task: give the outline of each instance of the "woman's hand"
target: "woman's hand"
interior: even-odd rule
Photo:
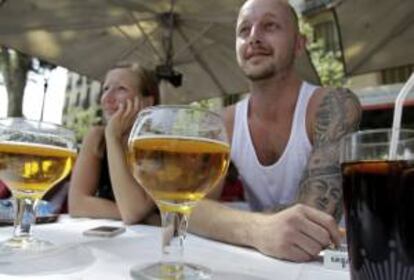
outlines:
[[[138,98],[132,100],[128,99],[122,104],[120,104],[117,110],[108,121],[105,131],[106,144],[110,177],[115,198],[122,220],[127,224],[139,222],[145,218],[154,208],[154,204],[152,200],[139,185],[132,175],[129,168],[126,155],[126,143],[124,142],[127,138],[125,137],[129,132],[136,118],[137,114],[144,106],[143,101]]]
[[[109,120],[106,126],[105,131],[105,136],[107,141],[114,140],[121,141],[124,135],[129,132],[135,120],[138,113],[143,107],[142,103],[138,97],[136,97],[132,100],[128,99],[124,102],[119,104],[119,106],[117,110],[114,114]]]

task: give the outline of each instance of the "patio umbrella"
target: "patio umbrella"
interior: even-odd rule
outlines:
[[[340,39],[343,50],[343,55],[345,66],[345,70],[348,75],[353,75],[376,71],[383,69],[401,66],[405,65],[414,64],[414,0],[342,0],[333,10],[338,27]]]
[[[172,93],[164,97],[164,102],[182,103],[200,99],[231,94],[244,93],[248,91],[247,83],[237,64],[234,51],[235,39],[235,23],[238,11],[244,0],[57,0],[3,0],[0,9],[0,44],[23,52],[99,80],[110,67],[120,61],[137,61],[149,68],[156,69],[161,77],[169,82]],[[319,80],[307,56],[306,54],[298,61],[299,71],[304,78],[317,83]]]

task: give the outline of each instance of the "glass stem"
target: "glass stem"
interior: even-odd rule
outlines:
[[[183,259],[184,247],[184,238],[185,240],[188,225],[189,215],[177,212],[167,212],[161,211],[162,227],[163,227],[162,236],[162,257],[161,262],[165,262],[182,263]]]
[[[31,230],[32,226],[35,222],[35,216],[36,218],[35,212],[38,200],[36,198],[35,200],[26,198],[16,198],[14,208],[15,206],[15,215],[16,215],[14,223],[14,239],[25,239],[27,240],[31,238],[32,234]]]

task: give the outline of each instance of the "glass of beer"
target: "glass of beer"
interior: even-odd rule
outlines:
[[[343,141],[341,151],[341,165],[343,180],[343,189],[348,248],[350,260],[352,280],[380,279],[387,280],[414,279],[414,225],[412,218],[414,211],[414,130],[395,130],[399,137],[396,142],[396,155],[390,158],[391,129],[361,131],[346,136]]]
[[[48,190],[69,174],[76,158],[76,143],[74,135],[71,131],[53,124],[19,118],[5,118],[0,120],[0,178],[10,190],[15,202],[14,236],[0,245],[1,253],[10,253],[28,250],[41,251],[49,248],[53,245],[48,241],[35,238],[32,234],[32,226],[35,221],[35,215],[37,203]]]
[[[143,267],[134,267],[131,271],[131,275],[139,279],[209,279],[211,273],[209,269],[197,264],[183,262],[183,244],[186,234],[189,217],[197,202],[201,199],[223,179],[228,167],[230,150],[223,121],[220,116],[209,111],[187,106],[155,106],[142,111],[135,122],[129,138],[129,159],[134,177],[138,182],[154,200],[160,211],[163,231],[162,236],[162,258],[160,262]]]

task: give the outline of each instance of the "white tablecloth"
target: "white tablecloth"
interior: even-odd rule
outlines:
[[[126,233],[112,238],[87,237],[82,234],[84,230],[101,225],[122,225],[119,221],[85,219],[73,219],[63,215],[58,223],[35,226],[35,232],[37,236],[51,241],[58,245],[58,250],[35,257],[31,255],[19,256],[14,259],[0,259],[0,280],[7,279],[51,279],[55,280],[96,279],[131,279],[129,272],[131,267],[135,265],[143,265],[157,261],[160,257],[160,228],[141,225],[128,226]],[[298,264],[277,260],[263,255],[253,250],[225,244],[202,238],[189,234],[186,240],[185,260],[207,266],[214,271],[214,279],[224,279],[257,280],[270,279],[293,280],[350,280],[349,272],[330,270],[323,267],[322,263],[316,262]],[[12,233],[12,227],[0,228],[0,241],[7,239]]]

